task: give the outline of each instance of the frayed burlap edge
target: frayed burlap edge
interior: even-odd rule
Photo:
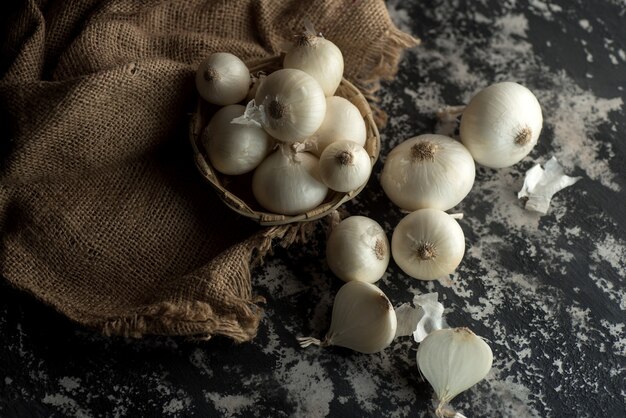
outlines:
[[[202,281],[207,289],[206,300],[163,302],[138,309],[135,313],[126,316],[96,322],[91,325],[106,335],[119,335],[138,338],[148,334],[181,335],[197,340],[207,340],[216,335],[226,336],[239,343],[251,340],[256,336],[263,311],[261,306],[265,301],[264,297],[252,294],[250,266],[262,265],[265,255],[271,254],[275,245],[286,247],[296,243],[304,243],[316,228],[319,221],[276,226],[261,231],[243,243],[239,244],[248,255],[246,260],[240,264],[239,271],[227,271],[232,287],[232,292],[227,294],[212,295],[210,288],[216,274],[225,274],[217,270],[212,270],[209,278]],[[211,297],[222,297],[219,306],[226,304],[219,312],[212,309]],[[219,265],[220,256],[213,262]]]

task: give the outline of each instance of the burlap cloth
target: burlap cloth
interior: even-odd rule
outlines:
[[[346,76],[368,93],[376,91],[379,78],[393,76],[401,51],[416,41],[394,27],[381,0],[342,1],[200,0],[146,1],[119,0],[37,1],[19,2],[4,16],[11,24],[3,27],[0,96],[2,139],[0,150],[0,273],[15,286],[27,291],[75,321],[108,334],[139,336],[147,334],[184,335],[205,338],[221,334],[241,342],[255,337],[261,314],[257,298],[253,295],[249,268],[252,257],[262,257],[277,238],[286,246],[305,234],[307,224],[262,228],[228,210],[196,172],[187,138],[187,123],[196,98],[193,81],[194,70],[200,59],[215,51],[229,51],[248,61],[279,53],[285,41],[302,28],[305,16],[344,52]]]

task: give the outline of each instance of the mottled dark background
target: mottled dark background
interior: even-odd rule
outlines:
[[[383,156],[405,138],[437,129],[433,112],[443,105],[464,103],[481,88],[496,81],[518,81],[534,91],[543,107],[544,127],[538,147],[517,166],[499,170],[479,168],[473,190],[457,209],[466,215],[460,223],[466,235],[467,252],[450,285],[419,282],[404,275],[392,262],[380,285],[395,305],[410,301],[414,294],[437,291],[445,306],[448,324],[468,327],[488,340],[494,352],[494,366],[487,379],[455,399],[452,405],[467,416],[626,417],[626,220],[626,153],[624,104],[626,81],[626,3],[622,1],[396,1],[387,2],[392,17],[401,28],[423,39],[423,44],[407,53],[395,81],[386,83],[380,95],[391,120],[382,132]],[[140,341],[101,337],[72,323],[25,294],[0,283],[0,416],[376,416],[428,416],[432,392],[416,371],[415,344],[408,339],[398,340],[382,353],[367,356],[339,348],[300,350],[295,335],[323,335],[329,323],[333,295],[342,283],[329,272],[324,260],[324,230],[300,249],[278,250],[253,276],[255,290],[268,299],[266,314],[255,342],[238,346],[223,338],[201,343],[171,338],[151,338]],[[556,194],[547,216],[526,212],[516,197],[526,170],[536,163],[544,163],[554,154],[570,175],[583,177],[577,184]],[[346,207],[353,214],[367,215],[380,222],[390,235],[402,215],[384,196],[378,183],[380,161],[367,189]]]

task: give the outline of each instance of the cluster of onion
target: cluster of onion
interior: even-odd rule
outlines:
[[[447,136],[426,134],[409,139],[395,147],[387,156],[381,176],[381,184],[384,191],[391,201],[410,213],[401,220],[394,230],[392,237],[392,256],[397,265],[409,276],[423,280],[433,280],[441,278],[453,272],[461,261],[465,251],[464,235],[462,230],[455,219],[444,211],[456,206],[470,191],[474,182],[475,172],[474,160],[469,152],[462,144]]]
[[[474,161],[468,150],[454,139],[439,135],[422,135],[405,141],[392,150],[387,157],[381,177],[383,189],[389,198],[404,210],[411,212],[399,222],[393,233],[391,243],[391,253],[396,263],[408,275],[423,280],[432,280],[442,278],[455,270],[464,255],[465,248],[463,231],[454,218],[445,212],[460,202],[469,192],[473,185],[475,172]],[[389,261],[389,245],[383,229],[373,220],[362,217],[352,217],[343,221],[330,234],[326,253],[329,266],[335,275],[345,281],[357,280],[373,283],[383,276]]]
[[[286,215],[297,215],[315,208],[324,201],[330,189],[339,192],[350,192],[364,185],[371,174],[372,162],[364,147],[367,139],[365,121],[356,106],[344,98],[334,95],[342,79],[344,64],[341,52],[332,42],[308,29],[285,55],[282,68],[269,74],[252,77],[244,63],[234,55],[226,53],[213,54],[200,64],[196,76],[196,84],[201,96],[208,102],[225,106],[214,115],[204,131],[202,140],[211,163],[216,170],[227,175],[238,175],[254,171],[252,178],[252,189],[254,197],[263,208],[274,213]],[[249,98],[247,106],[237,104]]]
[[[328,265],[335,275],[346,282],[339,290],[334,300],[330,327],[322,340],[312,337],[297,337],[301,347],[316,345],[323,347],[341,346],[366,354],[377,353],[388,347],[396,337],[405,336],[402,329],[407,327],[407,317],[401,308],[395,309],[386,294],[373,283],[383,276],[390,260],[389,243],[382,227],[375,220],[362,216],[350,216],[334,226],[327,241],[326,254]],[[440,329],[436,326],[424,337],[414,339],[420,343],[416,356],[418,367],[434,389],[438,400],[435,416],[442,417],[447,414],[446,405],[457,395],[484,379],[491,368],[493,357],[491,349],[483,339],[465,327]],[[416,333],[423,319],[436,319],[425,310],[425,306],[416,307],[409,316],[419,317],[410,329],[410,335]],[[424,209],[413,213],[425,213],[433,218],[450,216],[444,212],[436,209]],[[420,238],[418,231],[429,226],[427,217],[421,217],[416,222],[419,226],[416,231],[407,232],[407,237],[416,232],[416,239]],[[450,218],[461,235],[461,255],[464,248],[462,232],[456,221]],[[445,233],[436,228],[443,238],[447,238]],[[439,315],[443,314],[443,306],[439,304],[440,308]],[[444,251],[451,250],[445,245]],[[439,270],[446,268],[439,266]]]
[[[408,318],[402,308],[394,309],[387,295],[373,283],[384,275],[390,259],[389,243],[382,227],[375,220],[362,216],[351,216],[342,221],[332,229],[327,242],[326,255],[329,267],[337,277],[347,282],[339,290],[335,297],[330,326],[323,339],[311,337],[298,337],[301,347],[316,345],[323,347],[341,346],[366,354],[377,353],[389,346],[396,337],[412,334],[420,344],[416,356],[417,364],[423,375],[433,385],[438,401],[436,415],[441,418],[447,413],[446,406],[455,396],[482,380],[490,370],[493,359],[491,347],[467,328],[434,328],[419,339],[415,336],[422,321],[437,318],[425,310],[425,305],[417,306],[409,316],[418,317],[410,326],[407,322]],[[434,216],[447,215],[442,211],[431,209],[423,209],[435,211]],[[443,314],[443,306],[439,304],[439,315]],[[409,334],[403,333],[408,324]],[[419,219],[423,226],[424,219]],[[453,221],[460,232],[460,227]]]
[[[465,110],[460,129],[462,143],[442,135],[421,135],[407,140],[395,147],[387,157],[381,177],[382,187],[390,200],[409,213],[397,224],[392,236],[391,253],[398,266],[409,276],[423,280],[434,280],[451,274],[460,263],[465,251],[464,233],[454,217],[445,212],[460,203],[472,188],[475,176],[475,162],[493,168],[512,165],[527,155],[536,143],[542,124],[541,108],[531,91],[515,83],[500,83],[488,87],[475,96]],[[338,345],[364,353],[377,353],[390,345],[396,335],[398,319],[389,299],[374,283],[384,275],[390,259],[389,244],[384,230],[375,220],[361,216],[351,216],[334,227],[327,241],[326,256],[329,267],[337,277],[347,282],[335,296],[330,328],[322,340],[310,337],[298,338],[303,348],[312,344],[323,346]],[[436,416],[447,415],[446,404],[458,394],[482,380],[490,370],[493,359],[491,348],[468,328],[436,329],[421,340],[416,356],[419,369],[435,390],[438,400]]]
[[[381,177],[381,186],[390,200],[404,210],[410,212],[395,228],[392,238],[392,256],[400,268],[411,277],[423,280],[434,280],[451,274],[461,262],[465,249],[463,231],[453,217],[445,212],[461,202],[469,192],[474,182],[475,168],[474,162],[493,168],[506,167],[516,163],[529,153],[536,143],[542,126],[542,117],[540,105],[531,91],[516,83],[504,82],[489,86],[474,96],[463,112],[460,127],[461,142],[442,135],[422,135],[409,139],[395,147],[387,156]]]

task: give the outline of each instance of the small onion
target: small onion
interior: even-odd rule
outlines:
[[[471,189],[475,179],[475,166],[471,154],[462,144],[446,136],[426,134],[411,138],[396,146],[387,156],[381,176],[381,184],[384,191],[391,201],[403,209],[411,211],[423,208],[434,208],[442,210],[448,210],[461,202]]]
[[[243,100],[248,92],[250,84],[250,76],[248,68],[239,58],[232,54],[223,52],[219,52],[211,55],[201,62],[196,73],[195,81],[197,89],[201,96],[208,102],[219,105],[228,105],[237,103]]]
[[[277,214],[292,215],[300,214],[315,208],[323,201],[328,191],[327,187],[319,178],[317,157],[308,153],[293,153],[289,149],[282,147],[268,156],[255,170],[252,181],[252,190],[256,200],[266,209]]]
[[[329,40],[317,35],[312,31],[309,31],[297,37],[295,46],[286,53],[283,64],[283,68],[292,68],[302,70],[316,79],[322,88],[326,96],[332,96],[341,82],[343,73],[344,66],[343,55],[337,46]]]
[[[383,229],[375,220],[362,216],[351,216],[339,223],[332,231],[327,242],[326,255],[328,265],[335,275],[344,281],[359,281],[374,283],[384,275],[390,259],[389,248],[389,242]]]
[[[232,119],[240,116],[244,113],[245,107],[241,105],[229,105],[219,110],[212,118],[204,131],[202,140],[212,165],[219,172],[229,175],[237,175],[246,173],[256,168],[272,149],[273,141],[265,131],[259,127],[235,124],[231,123]]]
[[[313,142],[314,146],[313,152],[319,156],[329,144],[336,141],[347,140],[352,141],[362,146],[366,144],[366,126],[363,117],[357,107],[345,98],[337,96],[326,97],[326,112],[324,120],[321,126],[310,138]]]
[[[338,292],[334,301],[330,327],[323,340],[311,337],[297,337],[302,348],[312,345],[324,347],[333,345],[345,347],[361,353],[370,354],[380,352],[390,345],[396,334],[398,323],[396,313],[389,299],[379,288],[369,283],[356,281],[352,281],[343,285]]]
[[[350,141],[340,141],[332,144],[325,149],[320,158],[320,173],[322,181],[331,189],[340,192],[347,192],[355,190],[366,183],[372,170],[371,160],[366,150],[360,145]]]
[[[439,279],[452,273],[462,260],[465,250],[464,234],[457,221],[448,214],[438,209],[420,209],[405,216],[396,227],[393,233],[391,245],[393,258],[397,265],[409,276],[422,280],[432,280]]]
[[[492,168],[508,167],[518,162],[528,154],[536,144],[542,128],[543,119],[540,105],[533,93],[525,87],[513,82],[502,82],[487,87],[474,96],[463,112],[460,125],[460,136],[463,143],[468,149],[477,163]]]
[[[297,142],[302,141],[317,131],[324,119],[326,108],[326,102],[324,94],[318,82],[305,72],[295,69],[282,69],[269,74],[260,85],[256,93],[254,104],[261,109],[261,123],[264,129],[275,138],[287,142]]]
[[[467,328],[442,329],[432,331],[419,345],[416,356],[418,367],[421,373],[432,386],[437,396],[438,405],[435,412],[436,417],[445,417],[445,406],[458,394],[468,389],[483,379],[488,373],[491,368],[493,360],[492,350],[486,342]]]

